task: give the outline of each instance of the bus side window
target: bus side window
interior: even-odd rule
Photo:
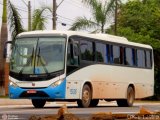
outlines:
[[[74,63],[73,64],[77,66],[79,65],[79,48],[77,43],[74,43],[73,46],[73,57]]]
[[[108,64],[110,61],[110,45],[108,44],[106,44],[106,63]]]
[[[124,54],[125,52],[124,56],[125,54],[124,59],[124,64],[126,65],[133,66],[134,64],[133,65],[133,60],[132,49],[128,47],[129,48],[125,48],[125,50]]]
[[[146,66],[147,68],[151,68],[152,64],[152,60],[151,53],[148,49],[146,52]]]
[[[113,64],[113,45],[110,45],[110,63]]]
[[[137,56],[138,60],[137,64],[138,62],[138,67],[145,67],[145,55],[144,50],[137,49],[139,50],[137,50]]]
[[[78,41],[74,42],[73,40],[69,40],[68,44],[67,53],[67,74],[69,74],[76,70],[79,66],[79,50],[78,43],[75,43]]]
[[[67,65],[71,65],[78,66],[79,64],[79,52],[78,43],[75,42],[74,44],[73,40],[69,40],[67,52]]]
[[[133,48],[132,51],[132,60],[133,66],[137,66],[137,50]]]
[[[120,64],[120,47],[115,45],[113,45],[113,62],[116,64]]]
[[[120,64],[123,64],[124,62],[124,50],[125,48],[121,46],[120,49]]]

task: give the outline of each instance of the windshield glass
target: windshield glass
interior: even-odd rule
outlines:
[[[65,38],[63,37],[44,37],[40,38],[18,38],[15,43],[12,53],[11,58],[10,71],[17,73],[24,74],[41,74],[50,73],[62,70],[64,69],[64,63],[65,45]]]

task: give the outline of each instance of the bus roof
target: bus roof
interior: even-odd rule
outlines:
[[[49,30],[39,30],[41,31],[36,31],[24,32],[19,34],[18,37],[28,36],[32,36],[32,35],[34,36],[43,35],[41,36],[46,35],[53,35],[58,34],[63,35],[67,35],[67,37],[74,36],[78,36],[90,38],[97,39],[103,41],[105,41],[117,43],[128,45],[139,47],[147,48],[151,49],[153,48],[149,45],[142,44],[128,41],[125,37],[116,36],[108,34],[91,34],[82,32],[74,31],[65,31]]]

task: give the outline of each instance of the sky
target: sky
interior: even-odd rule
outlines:
[[[85,5],[81,2],[83,0],[56,0],[58,6],[62,1],[63,1],[61,5],[58,7],[57,12],[57,30],[68,30],[71,26],[71,25],[75,20],[78,16],[84,16],[90,19],[91,18],[90,9]],[[23,25],[26,30],[28,29],[28,10],[26,5],[24,4],[28,4],[28,2],[29,0],[10,0],[15,6],[18,10],[21,16]],[[33,15],[33,11],[37,8],[40,8],[42,6],[48,6],[52,8],[53,0],[30,0],[31,2],[31,6],[32,13]],[[48,11],[47,11],[43,14],[47,16],[48,20],[46,25],[46,29],[49,30],[53,29],[52,28],[52,14]],[[0,25],[1,27],[2,19],[2,8],[3,0],[0,0]],[[109,25],[114,21],[113,20],[109,20],[108,26]],[[67,26],[62,26],[62,23],[65,23],[66,25]],[[123,0],[121,1],[125,2],[128,0]],[[88,32],[87,30],[86,32]]]
[[[58,7],[57,12],[57,30],[67,30],[70,28],[72,23],[74,22],[76,18],[80,16],[84,16],[88,18],[89,19],[91,18],[90,9],[85,5],[81,2],[83,0],[56,0],[57,4],[58,5],[60,4],[60,6]],[[14,0],[10,0],[15,6],[20,14],[22,19],[22,23],[24,27],[24,29],[28,30],[28,9],[26,5],[26,3],[27,5],[29,0]],[[48,6],[52,8],[53,2],[53,0],[30,0],[31,1],[31,5],[32,15],[34,10],[43,6]],[[43,14],[47,16],[48,20],[46,25],[46,29],[48,30],[52,30],[52,14],[48,11],[47,11]],[[2,7],[3,1],[4,0],[0,0],[0,26],[1,28],[2,18],[2,11],[3,5]],[[10,42],[11,38],[9,27],[8,28],[8,39]],[[108,27],[112,22],[113,24],[113,19],[110,19],[108,23],[106,27]],[[83,32],[89,32],[94,30],[89,30],[84,31],[83,29]],[[62,26],[62,23],[65,23],[66,25],[67,26]],[[121,1],[125,2],[128,0],[123,0]],[[61,1],[63,1],[61,5],[60,3],[61,3]]]
[[[60,6],[58,7],[57,12],[57,29],[60,30],[66,30],[70,28],[71,26],[71,25],[78,15],[79,16],[85,16],[90,17],[90,12],[88,8],[81,3],[81,0],[64,0]],[[23,23],[25,29],[28,29],[27,21],[28,15],[27,11],[27,7],[24,3],[28,4],[28,0],[10,0],[18,9],[19,13],[20,12]],[[53,0],[30,0],[31,2],[31,4],[32,14],[34,9],[39,8],[44,5],[51,7],[52,7],[52,4]],[[48,11],[47,10],[44,14],[46,15],[48,19],[46,27],[48,30],[52,29],[52,14]],[[0,24],[1,26],[2,10],[2,6],[3,0],[0,0]],[[59,3],[63,0],[57,0],[57,5],[59,5]],[[60,24],[65,23],[66,23],[66,26],[63,26]]]

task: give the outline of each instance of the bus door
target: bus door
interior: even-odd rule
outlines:
[[[69,39],[67,51],[67,76],[69,76],[69,78],[67,78],[66,93],[66,98],[69,99],[78,99],[80,95],[80,80],[79,82],[78,77],[73,77],[74,75],[73,76],[74,72],[75,72],[80,68],[79,65],[80,67],[79,52],[79,42],[72,39]]]

